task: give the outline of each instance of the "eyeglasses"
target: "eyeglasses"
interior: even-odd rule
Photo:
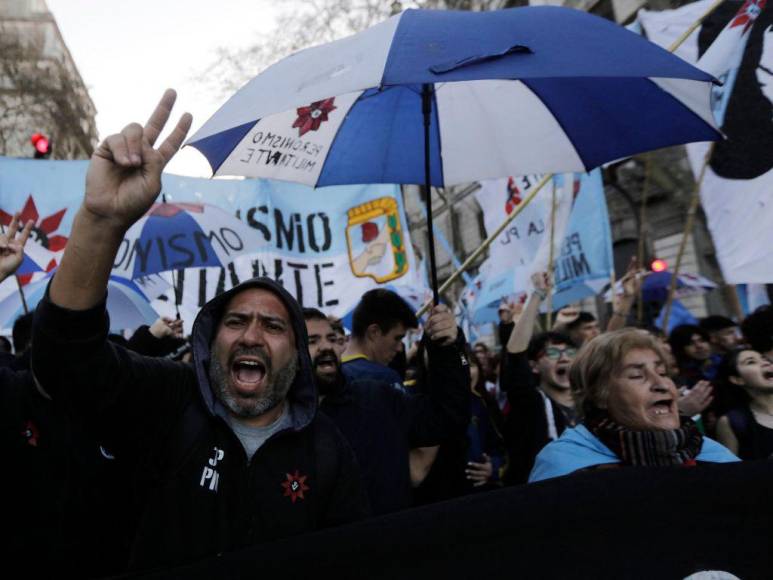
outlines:
[[[546,348],[543,352],[544,356],[552,360],[559,360],[563,353],[567,358],[571,358],[575,356],[577,352],[577,349],[573,347],[569,347],[561,348],[551,346]]]

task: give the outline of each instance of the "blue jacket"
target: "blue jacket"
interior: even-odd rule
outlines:
[[[536,458],[535,465],[529,477],[529,482],[534,482],[570,474],[578,470],[604,464],[613,464],[620,463],[620,459],[582,424],[574,428],[566,429],[560,437],[543,448]],[[722,463],[739,461],[739,459],[723,446],[704,436],[701,451],[697,457],[697,461]]]

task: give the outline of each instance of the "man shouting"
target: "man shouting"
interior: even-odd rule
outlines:
[[[193,365],[142,357],[106,341],[109,322],[105,307],[106,286],[117,250],[128,228],[150,208],[161,189],[161,172],[183,142],[192,121],[185,113],[166,140],[157,149],[153,146],[167,121],[177,95],[167,91],[145,127],[133,123],[105,140],[93,154],[87,175],[85,197],[76,217],[62,263],[36,313],[33,336],[33,372],[44,390],[90,419],[93,429],[107,440],[115,454],[136,464],[135,503],[139,518],[129,568],[178,564],[267,540],[354,520],[366,514],[367,506],[352,451],[328,419],[316,416],[317,397],[309,357],[304,319],[298,304],[281,286],[265,278],[252,279],[207,303],[195,321],[192,335]]]

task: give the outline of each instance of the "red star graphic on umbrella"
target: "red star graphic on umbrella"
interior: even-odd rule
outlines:
[[[745,2],[729,26],[731,28],[743,25],[744,26],[743,33],[746,33],[764,8],[767,0],[746,0]]]
[[[297,499],[304,500],[304,492],[310,489],[305,483],[308,476],[304,475],[302,477],[297,469],[294,474],[286,473],[286,481],[282,482],[281,485],[284,489],[284,497],[290,497],[292,502],[295,503]]]
[[[334,97],[323,100],[314,102],[309,106],[299,107],[297,110],[298,117],[292,126],[294,128],[299,128],[299,137],[310,131],[317,131],[323,122],[328,121],[328,114],[337,108],[334,104]]]
[[[521,193],[516,184],[512,176],[508,178],[507,188],[508,194],[505,206],[505,210],[508,215],[514,210],[516,206],[520,204],[522,200]]]
[[[30,194],[20,214],[20,224],[31,220],[34,224],[32,232],[32,238],[50,251],[55,252],[62,250],[66,246],[68,238],[61,235],[53,235],[60,225],[67,208],[62,209],[42,219],[41,219],[33,198]],[[13,216],[0,209],[0,222],[5,226],[9,225]],[[28,284],[33,274],[22,274],[17,276],[22,284]],[[47,266],[46,272],[52,270],[57,264],[53,260]]]

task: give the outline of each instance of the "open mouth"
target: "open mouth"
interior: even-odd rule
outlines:
[[[324,354],[315,358],[314,363],[316,368],[325,372],[331,372],[335,371],[338,367],[338,360],[334,354]]]
[[[763,371],[762,375],[765,380],[768,380],[773,379],[773,368]]]
[[[237,388],[243,391],[252,391],[262,383],[267,373],[267,365],[260,359],[253,357],[237,357],[231,365],[231,369]]]
[[[673,399],[669,398],[655,401],[651,406],[656,416],[672,414],[673,410]]]
[[[556,368],[555,373],[558,378],[564,378],[568,376],[568,367],[563,366],[565,367],[560,367]]]

